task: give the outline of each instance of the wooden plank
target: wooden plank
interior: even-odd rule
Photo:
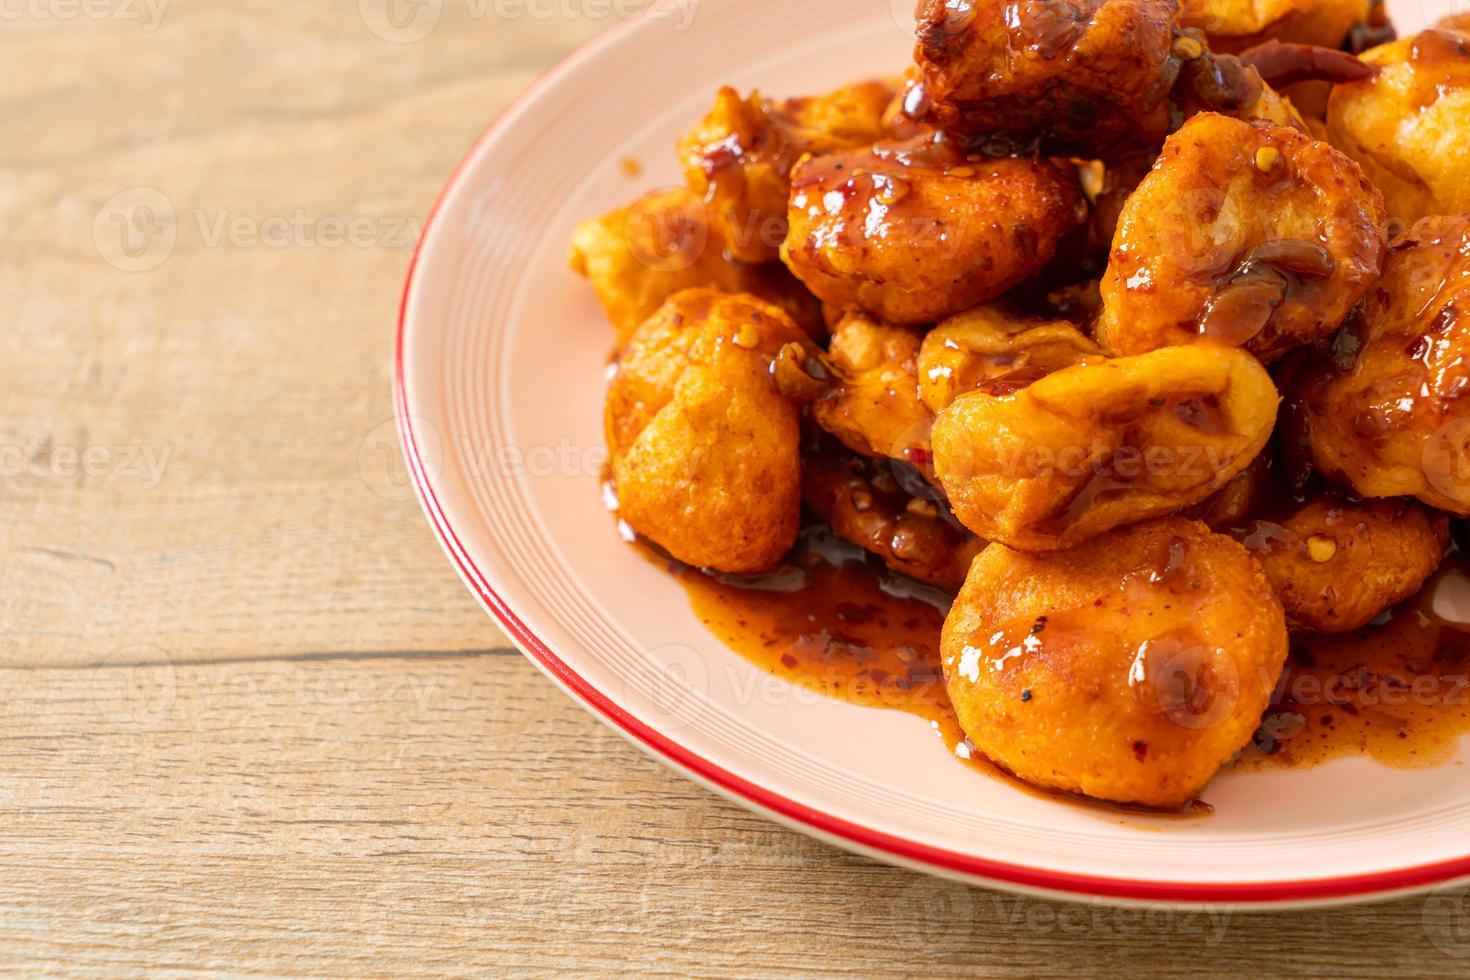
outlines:
[[[499,107],[532,79],[545,60],[597,26],[584,21],[553,43],[545,22],[447,21],[420,45],[386,45],[353,13],[273,0],[244,10],[229,2],[172,6],[153,34],[112,22],[48,20],[0,35],[8,85],[0,98],[8,138],[0,147],[0,262],[0,328],[21,357],[0,359],[0,652],[0,663],[84,663],[143,642],[193,657],[340,649],[442,649],[502,642],[452,576],[413,502],[396,457],[388,369],[399,294],[416,231],[449,171]],[[125,258],[107,206],[122,193],[167,202],[179,221],[174,250],[154,269]],[[359,245],[322,245],[334,222],[361,230]],[[84,65],[123,67],[107,85],[78,69]],[[284,227],[286,248],[268,237]]]
[[[0,963],[37,968],[193,973],[220,970],[296,975],[425,974],[452,970],[598,974],[633,966],[654,975],[1118,974],[1452,975],[1470,953],[1464,905],[1407,900],[1376,908],[1287,915],[1144,913],[1015,898],[963,887],[855,858],[755,817],[663,769],[584,714],[514,653],[486,651],[473,656],[291,658],[235,663],[0,670],[6,718],[0,745]]]

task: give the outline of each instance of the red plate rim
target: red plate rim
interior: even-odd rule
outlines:
[[[1307,905],[1340,903],[1420,891],[1470,876],[1470,856],[1384,872],[1315,879],[1256,882],[1187,883],[1107,877],[1041,870],[934,847],[848,821],[794,801],[723,769],[634,718],[577,673],[524,624],[494,590],[469,555],[443,511],[426,473],[409,414],[404,355],[407,313],[422,250],[444,203],[474,158],[516,112],[554,82],[570,74],[600,50],[615,43],[658,9],[657,3],[641,15],[615,25],[566,56],[508,105],[471,147],[454,170],[425,221],[409,265],[399,311],[393,372],[395,414],[408,470],[423,510],[447,554],[481,601],[528,656],[582,702],[585,708],[657,759],[710,785],[736,801],[863,853],[1002,888],[1044,892],[1066,899],[1101,898],[1132,902],[1192,905]]]

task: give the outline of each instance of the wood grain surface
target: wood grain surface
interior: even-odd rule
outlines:
[[[1458,892],[1355,909],[1267,915],[1130,912],[1013,898],[897,871],[784,831],[665,771],[574,706],[508,646],[453,575],[410,496],[395,450],[388,367],[397,301],[416,230],[456,161],[498,110],[565,52],[610,24],[608,3],[536,0],[506,5],[447,0],[437,27],[415,42],[380,38],[382,0],[0,0],[0,331],[0,801],[0,966],[9,971],[135,975],[645,974],[650,975],[1463,975],[1470,967],[1470,906]]]

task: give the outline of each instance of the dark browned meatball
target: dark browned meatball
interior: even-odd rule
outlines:
[[[1051,259],[1061,238],[1078,226],[1085,216],[1076,176],[1044,160],[970,159],[949,141],[926,137],[913,141],[880,143],[865,151],[812,158],[799,165],[793,174],[788,236],[781,255],[793,272],[825,303],[846,310],[863,309],[892,324],[929,324],[997,297],[1039,271]]]
[[[1039,143],[1045,151],[1104,158],[1162,140],[1170,125],[1169,93],[1178,75],[1182,58],[1173,51],[1177,9],[1174,0],[926,0],[921,9],[916,60],[923,73],[928,117],[945,130],[977,141],[1001,137],[1028,148]]]
[[[911,497],[881,463],[854,456],[837,458],[819,457],[806,459],[803,478],[803,499],[810,511],[828,524],[836,535],[879,556],[891,570],[954,592],[963,584],[971,562],[986,544],[945,514],[943,503]]]

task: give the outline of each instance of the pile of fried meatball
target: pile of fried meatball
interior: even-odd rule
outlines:
[[[805,521],[822,522],[896,571],[957,594],[941,642],[946,685],[964,730],[980,753],[1027,782],[1105,800],[1167,808],[1187,803],[1252,737],[1287,661],[1290,631],[1355,632],[1418,591],[1446,557],[1451,519],[1470,512],[1470,18],[1402,38],[1370,0],[929,0],[920,6],[915,63],[905,75],[793,100],[726,90],[677,145],[687,186],[660,191],[576,229],[571,263],[591,281],[618,337],[604,417],[620,519],[683,563],[713,572],[757,575],[783,563]]]

